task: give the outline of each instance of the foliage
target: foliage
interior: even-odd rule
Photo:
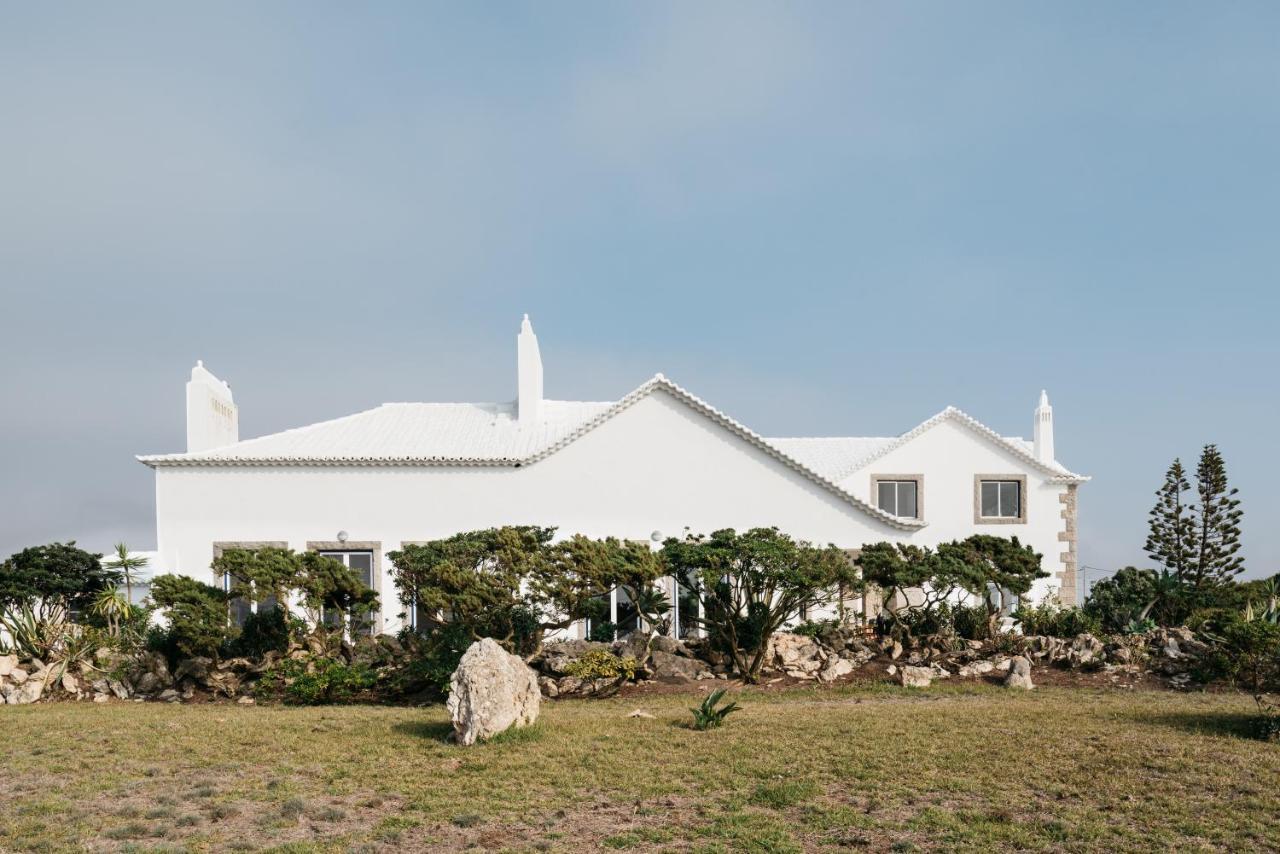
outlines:
[[[1113,575],[1094,584],[1083,607],[1088,614],[1100,621],[1104,630],[1110,632],[1122,632],[1133,622],[1152,618],[1158,625],[1169,626],[1183,622],[1191,610],[1188,590],[1172,572],[1125,567]]]
[[[616,638],[617,630],[617,626],[614,622],[607,620],[592,620],[590,624],[590,628],[586,639],[593,642],[602,642],[606,643],[611,642]]]
[[[97,593],[90,608],[91,613],[105,621],[109,636],[113,638],[119,638],[121,624],[127,622],[131,616],[133,608],[126,599],[119,594],[117,590],[108,588],[102,590]]]
[[[595,540],[579,535],[553,543],[555,529],[529,526],[509,526],[465,533],[388,553],[404,604],[447,616],[449,620],[467,627],[474,639],[490,636],[512,650],[529,655],[540,647],[545,632],[565,628],[577,620],[599,615],[599,601],[617,587],[625,587],[637,605],[645,605],[645,593],[663,573],[662,564],[646,543],[620,541],[612,538]]]
[[[1224,674],[1231,682],[1254,698],[1259,717],[1257,723],[1258,733],[1267,739],[1280,734],[1280,705],[1270,696],[1280,691],[1280,624],[1258,619],[1238,618],[1224,625],[1217,639],[1219,655],[1216,659]]]
[[[133,582],[138,577],[139,571],[147,567],[150,559],[136,555],[131,554],[127,545],[122,542],[114,545],[115,553],[113,557],[103,562],[103,566],[108,569],[119,572],[125,583],[126,589],[126,597],[125,601],[131,605],[133,604]]]
[[[566,666],[565,671],[567,675],[586,680],[607,679],[622,679],[626,681],[634,680],[638,669],[637,660],[632,656],[621,657],[607,650],[591,650],[575,661]]]
[[[721,727],[729,714],[742,708],[736,701],[727,703],[722,706],[718,706],[726,691],[723,687],[710,693],[699,706],[689,709],[693,714],[693,728],[700,731]]]
[[[993,635],[992,627],[988,609],[985,605],[967,606],[962,605],[951,609],[951,621],[954,632],[959,637],[966,640],[989,640]]]
[[[1123,634],[1132,635],[1144,634],[1157,628],[1156,622],[1149,617],[1145,618],[1132,620],[1124,627]]]
[[[1191,544],[1195,523],[1193,516],[1193,507],[1183,499],[1191,487],[1180,459],[1175,459],[1166,473],[1165,481],[1157,492],[1157,502],[1149,514],[1149,525],[1150,531],[1144,550],[1155,562],[1180,578],[1186,575],[1190,561]]]
[[[27,548],[13,555],[0,566],[0,607],[17,606],[43,601],[60,606],[71,612],[87,609],[100,590],[113,588],[122,577],[118,571],[103,567],[100,561],[101,555],[78,549],[72,541]]]
[[[1229,487],[1224,460],[1214,444],[1204,446],[1196,471],[1198,503],[1191,556],[1184,581],[1196,591],[1229,581],[1243,570],[1243,558],[1237,554],[1241,546],[1239,522],[1242,516],[1239,499],[1235,498],[1238,489]]]
[[[859,587],[859,578],[845,553],[834,546],[818,547],[792,539],[775,528],[757,528],[739,534],[730,528],[714,532],[708,537],[698,536],[666,540],[661,554],[670,574],[700,598],[701,616],[695,622],[705,629],[712,645],[729,656],[737,672],[748,682],[756,682],[762,669],[769,640],[773,633],[808,609],[829,601],[835,590]]]
[[[358,576],[337,559],[311,551],[298,553],[286,548],[264,547],[256,549],[228,549],[213,561],[212,568],[220,575],[226,575],[230,578],[229,595],[261,604],[265,602],[286,603],[296,594],[315,622],[319,622],[321,613],[337,614],[344,623],[348,615],[358,618],[377,607],[377,594],[362,582]]]
[[[939,544],[935,549],[905,544],[883,542],[865,546],[857,561],[865,581],[883,591],[886,611],[896,633],[911,639],[918,635],[935,633],[948,625],[944,611],[947,603],[963,590],[978,597],[983,604],[988,625],[986,636],[993,636],[1007,596],[1022,596],[1029,592],[1035,580],[1048,576],[1041,568],[1041,556],[1028,546],[1023,546],[1016,537],[1007,539],[988,535],[975,535],[965,540]]]
[[[279,695],[287,705],[318,705],[350,702],[371,689],[378,680],[374,671],[362,664],[349,664],[337,658],[320,656],[302,659],[285,659],[276,664],[259,682],[254,691],[264,696]]]
[[[288,649],[291,638],[305,634],[305,623],[289,616],[284,608],[274,607],[264,609],[260,607],[258,611],[248,615],[239,633],[231,643],[231,650],[234,655],[252,658],[261,658],[268,652],[285,653]]]
[[[839,620],[806,620],[791,629],[792,633],[813,638],[821,637],[840,626]]]
[[[185,576],[167,574],[156,577],[152,582],[151,596],[156,605],[164,609],[169,624],[162,637],[154,634],[150,641],[153,647],[165,649],[171,656],[174,651],[184,656],[217,657],[222,646],[230,637],[227,612],[228,596],[223,590]]]
[[[64,606],[55,602],[41,602],[36,604],[26,603],[0,612],[0,654],[15,654],[24,659],[38,659],[53,670],[56,678],[70,665],[91,659],[94,651],[109,640],[95,630],[72,622]]]
[[[1097,635],[1103,633],[1102,623],[1098,618],[1079,607],[1062,607],[1046,602],[1036,605],[1021,604],[1014,616],[1021,626],[1023,633],[1030,636],[1041,635],[1062,638],[1071,638],[1084,633]]]
[[[469,628],[461,623],[444,623],[433,626],[427,634],[405,632],[400,641],[410,653],[409,661],[395,672],[388,687],[388,693],[393,696],[406,697],[428,692],[440,696],[447,694],[451,679],[463,655],[474,641]]]

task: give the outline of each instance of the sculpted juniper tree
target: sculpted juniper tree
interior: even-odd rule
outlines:
[[[965,556],[954,544],[944,544],[937,549],[900,543],[880,542],[863,547],[855,563],[860,570],[863,581],[881,591],[884,611],[890,621],[893,633],[908,642],[914,639],[914,623],[934,623],[940,606],[953,598],[969,574],[964,566]]]
[[[537,653],[547,632],[564,629],[593,613],[594,603],[617,587],[629,588],[635,601],[648,600],[648,591],[663,573],[660,560],[646,544],[607,539],[595,540],[579,535],[554,543],[554,527],[509,526],[458,534],[448,538],[405,547],[388,555],[393,564],[392,572],[406,607],[415,607],[469,631],[473,638],[491,637],[510,650],[530,657]]]
[[[989,636],[996,637],[999,618],[1008,612],[1012,604],[1010,600],[1027,595],[1036,580],[1049,577],[1042,567],[1042,556],[1029,546],[1023,546],[1016,537],[1006,538],[979,534],[962,541],[939,547],[939,550],[958,550],[958,580],[961,587],[971,594],[980,598],[987,610]]]
[[[264,547],[256,549],[228,549],[213,561],[212,567],[217,574],[229,577],[228,600],[241,599],[259,604],[272,603],[287,610],[289,600],[296,596],[307,611],[312,622],[319,625],[324,614],[332,615],[333,627],[344,632],[349,618],[359,619],[377,607],[378,594],[367,586],[339,560],[313,552],[298,553],[286,548]]]
[[[699,598],[702,615],[695,621],[705,630],[712,645],[729,656],[737,673],[747,682],[758,682],[772,634],[789,621],[798,618],[805,610],[830,602],[838,589],[861,590],[861,580],[845,552],[833,546],[819,547],[793,539],[775,528],[757,528],[739,534],[732,529],[665,541],[661,554],[669,573]]]

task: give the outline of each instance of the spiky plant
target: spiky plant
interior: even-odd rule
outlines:
[[[729,714],[742,708],[739,704],[733,702],[717,707],[727,690],[722,688],[714,691],[705,698],[699,707],[690,708],[694,718],[693,725],[695,729],[703,731],[720,727]]]

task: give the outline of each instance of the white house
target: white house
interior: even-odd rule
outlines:
[[[390,403],[345,417],[242,441],[230,388],[198,362],[187,385],[187,451],[138,458],[156,473],[157,572],[172,571],[217,584],[209,564],[221,549],[269,544],[330,552],[365,577],[382,596],[374,629],[392,632],[402,629],[401,606],[389,574],[387,554],[406,544],[504,524],[556,525],[561,533],[657,540],[684,532],[774,525],[800,539],[852,549],[883,539],[929,545],[982,532],[1016,536],[1042,553],[1049,576],[1031,594],[1075,603],[1077,486],[1088,480],[1056,462],[1052,410],[1043,391],[1034,414],[1033,440],[1004,437],[951,406],[897,437],[765,438],[659,373],[618,400],[594,402],[545,400],[539,344],[526,315],[517,339],[517,400],[503,403]]]

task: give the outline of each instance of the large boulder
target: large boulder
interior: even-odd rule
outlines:
[[[855,671],[855,665],[850,659],[841,657],[832,657],[827,664],[817,675],[818,681],[824,683],[830,683]]]
[[[658,679],[694,680],[710,675],[710,671],[706,664],[702,661],[655,649],[651,653],[651,667],[654,677]]]
[[[0,655],[0,677],[6,677],[10,675],[14,669],[18,668],[19,662],[18,657],[12,653],[7,655]]]
[[[461,745],[470,745],[480,740],[489,738],[513,726],[526,726],[536,721],[539,712],[540,694],[536,673],[518,657],[508,653],[492,638],[484,638],[472,644],[464,654],[451,679],[447,708],[453,724],[455,740]]]
[[[808,636],[781,632],[773,634],[770,638],[766,661],[771,667],[797,678],[814,679],[819,671],[823,669],[827,656],[820,645],[813,639]]]
[[[1028,691],[1035,687],[1031,679],[1031,663],[1029,659],[1023,656],[1015,656],[1011,660],[1008,674],[1003,682],[1005,688],[1020,688]]]

